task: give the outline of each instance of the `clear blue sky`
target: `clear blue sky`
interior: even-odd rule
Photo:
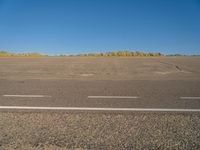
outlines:
[[[37,51],[50,54],[61,53],[76,53],[125,49],[151,51],[159,51],[163,53],[177,53],[200,54],[200,0],[0,0],[0,49],[18,52]]]

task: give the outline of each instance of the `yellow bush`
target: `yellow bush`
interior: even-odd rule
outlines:
[[[93,56],[97,57],[102,56],[125,56],[129,57],[142,56],[162,56],[164,55],[159,52],[150,52],[136,51],[120,50],[119,51],[115,51],[103,52],[90,53],[86,53],[74,55],[69,55],[72,56],[83,56],[81,57],[88,56],[90,57]]]
[[[10,57],[8,56],[17,57],[33,57],[44,56],[48,56],[37,52],[25,53],[16,53],[5,51],[0,51],[0,56],[4,56],[7,57],[5,56]]]

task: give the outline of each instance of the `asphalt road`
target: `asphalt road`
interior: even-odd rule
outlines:
[[[2,57],[0,60],[0,129],[2,134],[0,134],[0,149],[198,149],[200,146],[200,86],[200,57],[142,57],[138,58],[116,57],[92,57],[88,58],[80,57],[69,57],[71,58],[57,57],[27,58],[16,58]]]
[[[0,80],[0,102],[1,106],[23,106],[46,107],[76,107],[83,108],[81,107],[96,108],[152,108],[195,109],[200,109],[200,81],[175,81],[137,81],[131,80],[121,81],[81,81],[59,80],[47,80],[43,81],[39,80],[13,81]]]

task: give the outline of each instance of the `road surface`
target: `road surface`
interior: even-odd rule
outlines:
[[[47,147],[54,149],[62,148],[97,149],[107,149],[111,148],[118,149],[144,149],[148,147],[165,149],[167,147],[172,148],[195,149],[199,147],[200,121],[200,57],[139,57],[135,58],[127,57],[54,57],[28,58],[0,57],[0,64],[0,128],[2,134],[0,136],[0,149],[11,149],[15,146],[20,149],[37,149]],[[23,138],[18,139],[19,135]]]

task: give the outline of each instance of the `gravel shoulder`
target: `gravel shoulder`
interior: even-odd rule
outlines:
[[[78,112],[71,113],[65,112],[9,112],[0,112],[0,150],[7,150],[13,149],[18,150],[27,150],[25,149],[34,150],[53,150],[55,149],[60,150],[73,149],[77,150],[86,149],[134,149],[138,150],[161,149],[163,150],[168,149],[184,149],[196,150],[200,148],[200,113],[180,113],[176,114],[170,113],[128,113],[122,114],[118,113]]]

